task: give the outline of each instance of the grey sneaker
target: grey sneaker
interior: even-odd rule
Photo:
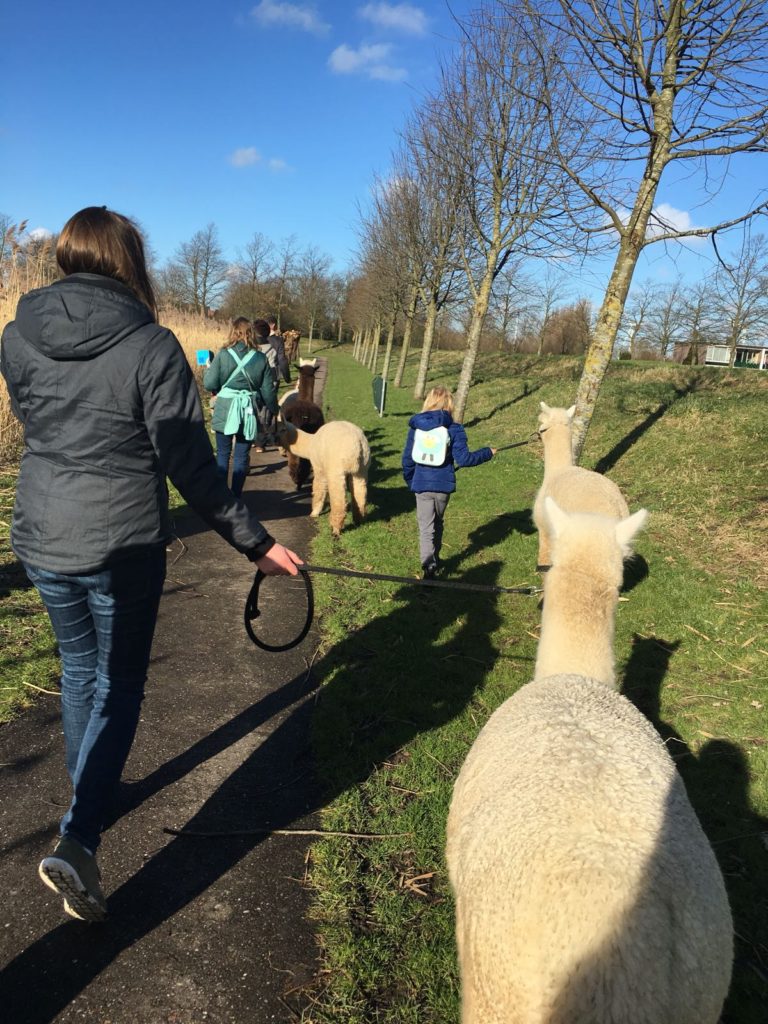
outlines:
[[[43,859],[37,871],[45,884],[65,897],[64,909],[68,914],[81,920],[92,922],[104,920],[107,914],[106,902],[100,884],[100,874],[95,857],[74,839],[64,836],[58,842],[52,855]]]

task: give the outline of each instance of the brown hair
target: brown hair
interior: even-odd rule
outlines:
[[[228,343],[222,347],[227,348],[231,347],[240,341],[244,342],[248,348],[255,348],[253,326],[250,320],[241,316],[236,318],[231,322],[228,339]]]
[[[421,411],[429,411],[441,409],[445,410],[452,414],[454,409],[454,405],[452,393],[448,389],[443,386],[435,386],[426,395]]]
[[[59,266],[65,275],[80,273],[100,274],[117,280],[129,287],[136,297],[149,308],[156,320],[157,306],[153,288],[147,270],[143,239],[139,229],[130,219],[105,207],[87,207],[72,216],[63,227],[57,242],[56,257]]]

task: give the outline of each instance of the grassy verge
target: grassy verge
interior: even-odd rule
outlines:
[[[623,489],[633,510],[644,505],[652,512],[617,615],[616,652],[622,687],[664,734],[724,870],[736,921],[737,957],[726,1019],[743,1024],[763,1021],[768,948],[766,848],[761,833],[768,831],[765,512],[765,412],[768,378],[709,369],[615,365],[605,383],[583,461],[606,470]],[[325,652],[317,664],[323,683],[316,718],[316,745],[330,792],[324,827],[387,838],[328,839],[314,847],[315,913],[324,949],[323,985],[305,1021],[443,1024],[459,1019],[452,908],[443,855],[445,821],[455,774],[483,722],[502,701],[531,677],[539,619],[535,598],[457,594],[318,578]],[[415,576],[419,567],[414,502],[400,478],[399,459],[413,402],[408,392],[391,392],[385,418],[373,411],[369,374],[345,354],[325,350],[332,362],[326,396],[332,417],[352,419],[366,429],[373,451],[369,518],[360,530],[348,528],[334,546],[322,519],[313,561]],[[449,577],[508,585],[534,582],[536,542],[528,512],[541,477],[541,451],[534,445],[501,455],[490,464],[462,472],[448,510],[444,552]],[[570,405],[580,370],[577,360],[487,356],[481,360],[466,422],[472,448],[524,439],[534,429],[539,401]],[[455,382],[459,356],[444,353],[432,374],[436,381]]]

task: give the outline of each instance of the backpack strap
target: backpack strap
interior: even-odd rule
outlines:
[[[258,390],[247,372],[246,367],[250,361],[256,354],[256,350],[251,350],[246,356],[242,357],[235,352],[233,348],[229,348],[228,352],[235,362],[235,367],[230,374],[222,387],[227,387],[231,381],[238,373],[242,372],[250,384],[250,390],[254,392]]]

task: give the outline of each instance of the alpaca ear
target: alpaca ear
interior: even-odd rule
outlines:
[[[617,523],[615,530],[616,538],[621,547],[625,557],[628,557],[632,552],[631,544],[635,537],[646,523],[649,514],[647,510],[642,509]]]
[[[576,410],[576,403],[566,410],[566,414],[569,420],[572,420]]]
[[[561,534],[569,519],[568,514],[561,509],[552,497],[548,496],[545,499],[545,514],[554,536],[557,537]]]
[[[551,411],[549,406],[544,402],[540,400],[540,408],[541,412],[545,413],[549,413]]]

